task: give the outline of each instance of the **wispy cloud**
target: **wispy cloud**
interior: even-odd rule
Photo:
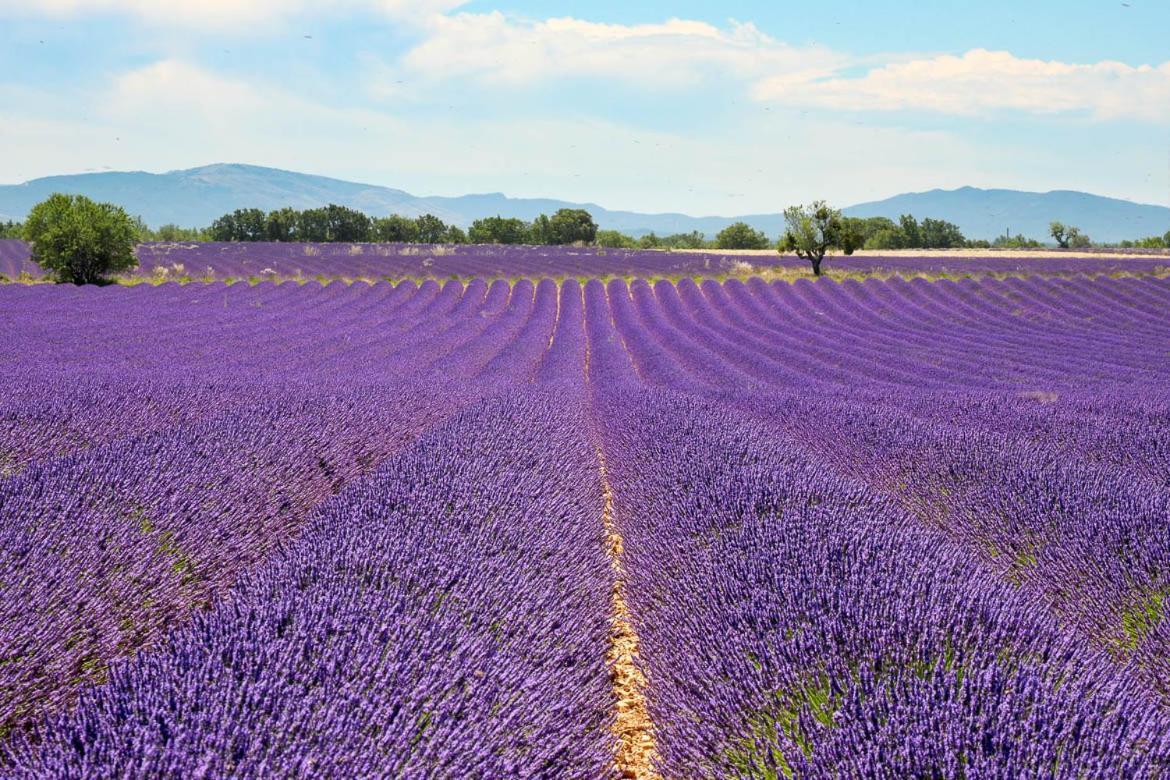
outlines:
[[[388,109],[336,106],[318,102],[272,82],[220,72],[180,59],[166,59],[122,73],[107,90],[90,96],[92,119],[82,124],[66,120],[15,121],[0,115],[0,146],[22,149],[20,162],[4,173],[18,180],[46,171],[80,170],[95,167],[166,170],[218,161],[245,161],[389,184],[420,194],[503,190],[515,195],[559,195],[624,209],[736,213],[771,211],[806,194],[810,182],[820,182],[826,171],[843,164],[852,172],[846,183],[817,184],[845,203],[900,189],[937,183],[941,161],[952,161],[948,174],[957,183],[969,181],[984,165],[964,143],[944,133],[874,128],[842,122],[773,118],[763,111],[735,124],[718,143],[685,127],[654,131],[603,117],[467,116],[454,123],[449,116],[396,115]]]
[[[264,110],[271,99],[271,93],[254,87],[244,80],[222,75],[178,59],[164,59],[124,73],[117,77],[107,98],[100,107],[104,113],[115,116],[135,115],[141,113],[164,117],[177,108],[189,117],[193,112],[205,119],[219,118],[228,123],[237,121],[240,113]]]
[[[508,86],[571,78],[603,78],[631,84],[685,87],[706,80],[732,80],[742,82],[777,73],[801,74],[806,80],[830,74],[847,60],[841,55],[819,46],[797,47],[773,39],[749,23],[732,22],[723,28],[699,21],[673,19],[657,24],[626,25],[597,23],[574,18],[530,20],[495,12],[484,14],[463,13],[433,17],[423,41],[404,55],[401,65],[430,79],[466,78],[485,83]]]
[[[1131,119],[1170,121],[1170,64],[1134,66],[1114,61],[1080,64],[1020,58],[1008,52],[974,49],[960,56],[944,55],[881,66],[856,77],[803,78],[777,74],[754,85],[752,95],[759,100],[851,111],[887,111],[920,110],[965,116],[993,115],[1004,111],[1036,114],[1083,113],[1100,120]]]
[[[1073,63],[1017,57],[1010,52],[973,49],[961,55],[889,55],[877,64],[821,46],[796,46],[768,36],[750,23],[730,22],[725,28],[683,18],[642,25],[603,24],[574,18],[531,20],[495,12],[442,14],[431,17],[419,42],[392,66],[392,72],[430,80],[465,80],[502,88],[572,79],[595,79],[654,88],[688,88],[707,81],[745,92],[758,101],[831,110],[883,112],[917,110],[960,116],[994,116],[1001,112],[1033,114],[1081,113],[1100,120],[1133,119],[1159,122],[1170,120],[1170,62],[1158,65],[1133,65],[1116,61]],[[858,76],[850,71],[869,64]]]
[[[0,0],[0,21],[16,14],[57,15],[83,26],[96,14],[117,14],[140,20],[117,28],[150,43],[124,55],[105,24],[95,26],[93,46],[115,48],[100,63],[46,85],[34,69],[8,68],[0,80],[0,148],[20,150],[0,173],[8,181],[91,167],[166,169],[223,161],[252,162],[390,184],[420,193],[502,190],[516,195],[556,195],[628,208],[733,213],[774,210],[789,201],[824,195],[840,202],[872,199],[901,190],[962,185],[1085,188],[1153,200],[1164,199],[1165,145],[1160,129],[1170,121],[1170,65],[1037,60],[977,48],[957,55],[905,52],[860,56],[815,45],[793,45],[742,22],[711,23],[682,19],[632,25],[461,11],[462,0],[341,0],[326,7],[303,0],[207,0],[199,4],[167,0]],[[278,30],[325,13],[353,15],[361,24],[318,25],[313,46],[288,47],[284,41],[250,39],[247,58],[227,40],[257,29]],[[1036,138],[1053,123],[1029,120],[1038,115],[1070,116],[1059,137]],[[207,34],[190,45],[183,19]],[[223,28],[223,51],[209,42]],[[954,119],[924,121],[924,112]],[[982,122],[1009,115],[1019,122]]]
[[[327,5],[301,0],[0,0],[0,16],[82,17],[95,14],[123,14],[157,25],[202,27],[241,35],[279,27],[281,22],[322,14],[369,15],[410,27],[415,44],[387,60],[368,56],[370,95],[398,95],[405,76],[414,82],[460,81],[504,89],[572,79],[597,80],[628,86],[681,90],[708,83],[780,105],[853,112],[923,111],[967,117],[994,116],[1007,112],[1037,115],[1070,113],[1102,120],[1170,121],[1170,64],[1136,65],[1110,60],[1082,63],[1022,58],[1006,51],[974,49],[960,55],[891,55],[855,76],[852,71],[867,64],[855,56],[816,45],[794,45],[765,34],[752,23],[732,21],[723,26],[677,18],[651,24],[613,24],[568,17],[533,19],[500,12],[480,13],[458,12],[469,0],[336,0]]]
[[[468,0],[332,0],[326,4],[309,0],[0,0],[0,16],[75,18],[101,14],[114,14],[133,17],[154,25],[178,27],[193,26],[223,32],[252,35],[262,34],[264,30],[260,23],[277,22],[303,16],[374,11],[395,19],[423,23],[434,15],[446,13],[465,4]]]

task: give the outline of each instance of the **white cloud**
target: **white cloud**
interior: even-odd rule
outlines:
[[[976,116],[998,111],[1012,111],[1039,114],[1082,112],[1103,120],[1132,118],[1159,121],[1170,119],[1170,62],[1157,66],[1135,66],[1113,61],[1082,64],[1019,58],[1008,52],[974,49],[961,56],[947,55],[880,66],[857,78],[840,77],[805,79],[778,74],[754,85],[753,94],[756,99],[794,105],[861,111],[892,111],[917,109],[957,115]]]
[[[179,116],[196,112],[208,119],[221,118],[228,123],[241,113],[263,107],[267,99],[265,95],[243,81],[220,75],[180,60],[166,59],[123,74],[116,79],[112,92],[102,108],[107,114],[127,116],[140,113],[171,121],[177,115],[172,111],[179,110]]]
[[[299,16],[358,12],[371,10],[383,13],[397,20],[424,23],[434,15],[448,12],[464,4],[468,0],[332,0],[328,4],[308,0],[0,0],[0,16],[48,17],[69,18],[97,14],[117,14],[131,16],[155,25],[180,27],[191,26],[256,35],[258,23],[280,21]]]
[[[0,115],[0,147],[21,149],[20,159],[3,173],[14,181],[50,172],[95,168],[165,170],[223,161],[240,161],[387,184],[420,194],[504,191],[517,196],[552,196],[599,202],[611,208],[733,214],[772,210],[806,196],[811,182],[820,193],[844,203],[886,193],[887,189],[933,184],[942,161],[963,161],[952,168],[957,183],[981,164],[966,145],[942,133],[910,133],[829,122],[809,123],[758,112],[727,129],[718,143],[684,125],[675,130],[649,131],[606,118],[517,116],[504,118],[395,116],[383,110],[326,106],[270,83],[238,78],[175,59],[166,59],[121,75],[108,92],[92,95],[94,109],[90,121],[16,119]],[[880,181],[880,194],[865,188]]]
[[[786,203],[821,195],[843,204],[899,191],[965,185],[1088,188],[1152,200],[1165,198],[1149,170],[1164,171],[1164,153],[1142,123],[1070,122],[1060,153],[1045,154],[1062,139],[991,142],[953,122],[949,133],[867,125],[861,112],[931,111],[955,116],[1076,113],[1106,119],[1170,120],[1170,63],[1154,67],[1111,62],[1079,64],[1023,59],[1009,53],[975,50],[960,56],[889,54],[866,62],[821,47],[788,45],[745,23],[717,25],[678,19],[643,25],[602,24],[571,18],[530,20],[498,13],[450,13],[462,0],[340,0],[343,8],[408,28],[416,44],[400,56],[354,51],[354,60],[379,103],[330,72],[308,59],[296,79],[275,65],[268,76],[211,68],[183,54],[189,47],[160,47],[169,57],[115,77],[107,91],[0,87],[0,148],[21,150],[0,174],[9,180],[94,167],[165,170],[227,160],[264,164],[398,186],[418,194],[481,191],[594,200],[609,207],[732,214],[775,210]],[[258,20],[284,20],[331,11],[308,1],[43,0],[33,10],[69,16],[122,12],[159,25],[180,21],[247,34]],[[656,91],[715,87],[727,100],[680,100],[663,121],[648,121],[618,88],[569,117],[557,117],[519,88],[577,78]],[[1128,146],[1068,163],[1079,148],[1132,131]],[[0,15],[29,7],[19,0],[0,0]],[[775,105],[814,109],[807,117]],[[186,33],[159,28],[153,38]],[[653,132],[623,115],[663,128]]]
[[[100,169],[161,171],[220,162],[246,162],[384,184],[419,194],[460,194],[476,191],[503,191],[515,196],[553,196],[642,211],[738,214],[775,211],[787,204],[821,196],[844,205],[904,191],[963,185],[1085,189],[1161,201],[1165,189],[1148,180],[1151,159],[1164,159],[1164,149],[1142,143],[1142,133],[1115,153],[1088,157],[1069,167],[1069,157],[1102,132],[1085,125],[1070,130],[1074,137],[1055,140],[1051,152],[1028,141],[988,144],[959,133],[874,126],[821,114],[813,122],[796,112],[752,110],[703,129],[681,121],[659,132],[631,126],[611,117],[555,117],[535,111],[494,117],[445,112],[392,114],[389,109],[328,105],[254,76],[238,77],[178,59],[165,59],[116,78],[107,91],[77,94],[67,114],[58,103],[29,103],[0,84],[0,148],[20,150],[0,174],[11,183],[51,173]]]
[[[628,25],[596,23],[572,18],[556,18],[538,21],[515,18],[498,12],[483,14],[463,13],[433,17],[424,40],[404,56],[401,65],[429,79],[464,78],[507,86],[568,77],[604,77],[624,83],[687,86],[706,78],[748,80],[779,72],[803,74],[805,80],[829,74],[844,63],[844,57],[821,47],[795,47],[772,39],[751,24],[733,22],[725,29],[702,22],[676,19],[657,24]]]
[[[596,23],[573,18],[529,20],[497,12],[435,15],[426,26],[424,39],[397,62],[393,74],[407,73],[425,80],[465,80],[505,88],[569,78],[596,78],[651,87],[686,88],[706,81],[749,92],[755,99],[793,106],[853,111],[923,110],[953,115],[978,116],[999,111],[1045,114],[1080,112],[1102,120],[1135,119],[1158,121],[1170,119],[1170,61],[1157,67],[1110,61],[1082,64],[1020,58],[1008,52],[974,49],[960,56],[889,55],[883,63],[856,77],[843,75],[846,68],[858,66],[860,59],[819,46],[797,47],[772,38],[749,23],[732,22],[724,29],[704,22],[676,19],[657,24],[628,25]]]
[[[0,0],[0,15],[47,15],[70,18],[100,13],[125,14],[158,26],[200,27],[238,34],[278,28],[292,19],[324,14],[371,14],[410,28],[421,40],[400,57],[385,63],[366,53],[369,95],[382,98],[406,96],[401,84],[460,80],[504,89],[568,79],[590,78],[651,88],[682,90],[707,83],[783,105],[850,111],[925,111],[964,116],[983,116],[1000,112],[1035,114],[1081,113],[1101,120],[1133,119],[1170,122],[1170,63],[1137,66],[1120,62],[1070,63],[1017,57],[1009,52],[974,49],[961,55],[892,55],[859,76],[845,74],[862,60],[819,46],[795,46],[769,36],[750,23],[731,22],[721,27],[697,20],[672,19],[656,24],[608,24],[567,17],[536,20],[500,13],[453,13],[469,0],[335,0],[327,4],[299,0]]]

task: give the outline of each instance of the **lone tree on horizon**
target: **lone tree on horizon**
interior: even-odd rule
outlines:
[[[1077,249],[1091,246],[1091,239],[1081,233],[1080,229],[1074,226],[1065,226],[1062,222],[1052,221],[1048,230],[1060,249],[1066,249],[1072,248]]]
[[[785,231],[778,248],[780,252],[794,252],[797,256],[810,262],[814,275],[820,277],[822,262],[829,249],[837,245],[842,226],[841,212],[828,206],[825,201],[815,201],[807,207],[803,205],[791,206],[784,211]]]
[[[134,250],[138,237],[138,225],[121,207],[108,203],[98,203],[84,196],[55,193],[32,208],[24,227],[24,237],[32,246],[31,260],[53,272],[60,283],[95,284],[105,281],[108,274],[131,270],[139,265]]]

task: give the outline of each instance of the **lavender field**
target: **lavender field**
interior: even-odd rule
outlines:
[[[219,243],[146,244],[137,247],[139,267],[129,278],[159,281],[194,281],[342,279],[383,280],[469,278],[659,277],[748,275],[765,271],[806,272],[809,264],[797,257],[773,252],[748,254],[715,250],[696,252],[533,246],[379,244]],[[1170,276],[1170,254],[1152,253],[1126,256],[1081,254],[1022,256],[1010,253],[997,254],[977,251],[914,256],[867,255],[835,256],[825,262],[829,273],[895,275],[946,275],[993,274],[1066,276],[1109,274]],[[9,280],[45,278],[45,272],[29,259],[29,247],[22,241],[0,239],[0,277]]]
[[[338,274],[352,276],[569,276],[565,281],[439,280],[318,285],[0,286],[0,767],[10,777],[581,777],[1166,777],[1170,769],[1170,280],[1158,276],[866,281],[576,281],[576,274],[690,275],[704,255],[609,252],[599,258],[527,248],[382,255],[297,245],[205,245],[180,256],[147,246],[142,255],[218,276]],[[1108,272],[1106,260],[1050,261],[1052,273]],[[0,246],[0,273],[13,277],[19,246]]]

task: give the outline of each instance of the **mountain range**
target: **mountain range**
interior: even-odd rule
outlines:
[[[117,203],[152,226],[172,223],[187,227],[206,226],[218,216],[244,206],[269,210],[282,207],[309,208],[336,202],[375,215],[397,213],[413,217],[430,212],[445,221],[466,228],[475,218],[498,215],[528,219],[568,207],[588,209],[600,226],[638,236],[652,231],[662,235],[696,230],[711,237],[734,221],[745,221],[774,238],[783,230],[780,213],[697,217],[676,213],[640,213],[607,209],[597,204],[537,198],[512,198],[499,193],[474,194],[455,197],[417,196],[398,189],[251,165],[219,164],[158,174],[143,172],[108,172],[46,177],[15,185],[0,185],[0,219],[23,219],[33,205],[54,192],[83,194],[95,199]],[[846,215],[897,217],[902,214],[945,219],[958,225],[969,239],[992,239],[1005,231],[1045,240],[1049,221],[1058,220],[1077,226],[1094,240],[1109,242],[1165,233],[1170,227],[1170,208],[1105,197],[1074,191],[1032,192],[966,187],[958,189],[910,193],[844,208]]]

